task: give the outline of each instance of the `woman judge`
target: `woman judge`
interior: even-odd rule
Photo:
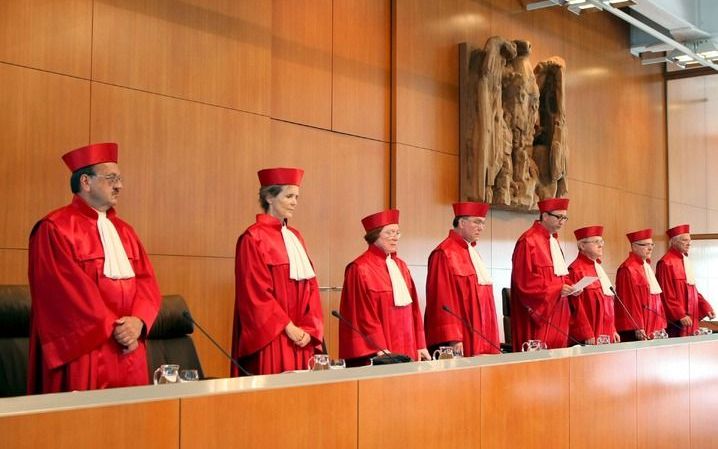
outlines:
[[[404,354],[415,360],[430,360],[426,346],[421,313],[413,280],[405,262],[396,256],[397,246],[400,235],[398,223],[399,210],[387,210],[366,217],[361,221],[367,233],[364,238],[369,248],[346,267],[340,309],[343,316],[350,323],[341,323],[339,329],[339,356],[354,366],[368,363],[370,357],[390,352]],[[349,324],[357,329],[363,336],[352,330]]]
[[[259,200],[265,214],[256,215],[256,223],[252,225],[239,237],[236,248],[235,271],[236,286],[232,351],[233,357],[252,374],[271,374],[306,368],[308,361],[319,348],[323,338],[322,312],[316,276],[308,256],[300,233],[287,225],[288,219],[292,218],[299,199],[299,188],[304,170],[293,168],[274,168],[258,171],[260,185]],[[239,376],[238,367],[231,365],[231,376]]]

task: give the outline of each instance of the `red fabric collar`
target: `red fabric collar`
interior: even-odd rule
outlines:
[[[72,206],[76,208],[79,212],[93,219],[97,220],[98,216],[98,212],[93,208],[87,204],[85,200],[81,197],[75,193],[72,200]],[[109,208],[106,212],[108,218],[113,218],[116,214],[115,208]]]

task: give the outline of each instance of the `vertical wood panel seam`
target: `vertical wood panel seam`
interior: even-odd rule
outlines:
[[[389,150],[390,154],[389,161],[389,198],[388,205],[391,209],[396,207],[396,197],[397,193],[396,180],[396,115],[396,94],[397,90],[396,55],[396,39],[397,33],[396,29],[397,13],[397,9],[396,0],[390,0],[390,24],[389,28],[390,60],[389,64],[390,72],[390,83],[389,134],[390,147]]]
[[[94,44],[94,13],[95,1],[93,0],[91,6],[91,11],[90,54],[90,71],[89,76],[90,80],[89,87],[89,97],[88,120],[88,143],[91,143],[92,135],[92,103],[93,81],[93,66]]]

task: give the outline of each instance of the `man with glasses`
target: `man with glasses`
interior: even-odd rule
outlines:
[[[566,347],[568,340],[570,313],[567,296],[581,293],[574,289],[568,276],[569,272],[558,241],[558,232],[568,220],[567,213],[569,200],[565,198],[552,198],[539,201],[538,205],[540,213],[539,217],[528,230],[521,235],[516,244],[512,259],[511,292],[511,321],[512,343],[514,352],[521,351],[523,343],[529,340],[541,340],[550,348]]]
[[[572,300],[572,315],[570,329],[570,335],[574,338],[587,344],[614,342],[620,342],[620,338],[615,329],[614,316],[614,294],[611,289],[612,285],[601,264],[601,260],[605,243],[603,239],[603,226],[589,226],[575,230],[574,234],[577,240],[579,254],[569,267],[569,276],[574,283],[585,277],[598,277],[597,281],[585,287],[583,291]],[[609,341],[597,341],[607,339]]]
[[[114,209],[123,185],[117,161],[117,145],[113,143],[100,143],[79,148],[64,155],[63,160],[71,171],[70,185],[74,195],[71,204],[51,212],[33,227],[29,245],[29,280],[33,302],[32,309],[28,387],[29,393],[41,393],[108,388],[148,384],[144,339],[157,316],[161,298],[153,269],[138,236],[128,224],[118,218]]]
[[[695,276],[688,254],[691,244],[690,228],[688,224],[683,224],[670,229],[666,232],[670,239],[668,252],[658,261],[656,271],[657,280],[663,292],[662,297],[667,317],[671,324],[667,329],[669,336],[673,337],[693,335],[699,327],[699,321],[707,316],[711,318],[715,318],[715,313],[710,305],[696,289]]]
[[[425,330],[427,343],[431,353],[440,346],[453,346],[454,352],[469,356],[499,353],[499,337],[491,276],[476,248],[477,241],[484,228],[489,204],[474,202],[453,203],[454,216],[453,227],[446,239],[437,246],[429,256],[426,293]]]
[[[622,304],[616,307],[616,326],[622,341],[633,341],[660,338],[661,334],[665,332],[666,322],[661,300],[662,291],[650,264],[650,257],[655,245],[652,238],[652,229],[648,228],[626,234],[631,246],[631,251],[626,259],[618,269],[616,279],[616,292]]]

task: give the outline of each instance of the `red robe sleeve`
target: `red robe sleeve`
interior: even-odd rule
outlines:
[[[443,310],[444,305],[448,306],[454,313],[459,314],[461,309],[455,284],[449,266],[448,258],[442,250],[434,250],[429,259],[426,292],[426,304],[425,321],[426,339],[429,345],[433,346],[441,343],[463,341],[462,323],[455,317]]]
[[[512,297],[515,293],[521,304],[525,307],[530,308],[533,312],[529,314],[535,322],[541,325],[550,320],[549,314],[561,298],[560,293],[564,283],[562,278],[545,272],[553,267],[537,267],[532,256],[528,239],[524,238],[517,242],[512,259]],[[539,315],[542,319],[533,315]]]
[[[235,308],[241,318],[241,335],[239,339],[239,348],[237,356],[242,356],[254,353],[269,343],[280,334],[291,320],[285,311],[276,300],[273,294],[274,289],[272,276],[260,252],[257,244],[250,234],[243,234],[238,241],[235,260],[236,300]]]
[[[109,339],[113,332],[114,322],[117,318],[106,306],[95,280],[86,273],[75,258],[70,242],[61,234],[52,222],[41,221],[31,235],[29,247],[29,277],[33,302],[33,326],[38,333],[43,356],[49,369],[57,368],[94,349]]]
[[[406,271],[405,278],[408,277],[409,283],[410,294],[412,298],[412,304],[411,304],[413,316],[414,330],[416,346],[417,350],[427,348],[425,337],[422,314],[421,313],[421,308],[419,304],[416,288],[414,282],[409,273],[408,267],[404,265]],[[417,354],[408,354],[413,358],[418,357]]]
[[[656,270],[656,278],[663,292],[662,295],[663,302],[669,321],[677,321],[687,315],[684,293],[682,291],[673,261],[667,261],[662,259],[657,263]],[[678,259],[676,262],[680,262]]]
[[[144,248],[137,237],[133,235],[135,244],[137,245],[137,252],[138,256],[133,266],[135,277],[136,290],[135,299],[133,303],[131,315],[140,318],[145,325],[145,335],[149,334],[149,331],[154,323],[161,305],[161,295],[154,271]]]
[[[629,316],[624,309],[620,302],[615,306],[616,327],[619,331],[632,330],[637,330],[636,323],[639,329],[645,329],[645,324],[643,318],[643,303],[639,289],[632,277],[630,269],[623,267],[619,267],[616,278],[616,292],[623,303],[628,310]]]
[[[699,315],[698,320],[702,319],[708,316],[714,310],[705,298],[699,293],[697,293],[698,297],[698,309]]]
[[[370,343],[344,323],[340,323],[340,357],[348,359],[363,357],[375,354],[379,350],[389,348],[383,332],[382,324],[379,318],[378,311],[372,302],[370,294],[361,278],[360,268],[356,263],[352,263],[346,269],[340,304],[340,309],[342,316],[361,332],[369,338]]]
[[[589,301],[593,299],[589,297],[589,293],[586,289],[578,295],[569,297],[569,302],[571,310],[570,335],[577,340],[583,342],[594,337],[594,332],[585,310],[585,304]],[[574,284],[584,277],[584,273],[580,270],[576,270],[573,264],[569,267],[569,278],[571,283]]]

